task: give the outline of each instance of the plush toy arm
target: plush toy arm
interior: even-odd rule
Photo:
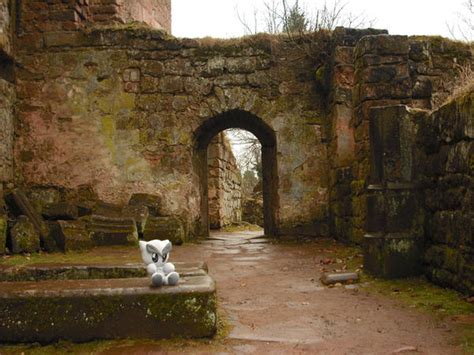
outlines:
[[[163,271],[165,274],[166,275],[170,273],[175,271],[175,267],[173,263],[165,263],[163,267]]]
[[[155,264],[151,263],[153,264],[148,264],[146,268],[147,270],[148,275],[150,276],[157,272],[157,268]]]

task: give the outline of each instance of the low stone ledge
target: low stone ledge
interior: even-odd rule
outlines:
[[[9,266],[11,267],[0,266],[0,282],[15,281],[67,280],[96,279],[138,278],[147,276],[145,265],[141,264],[113,265],[103,265],[61,264],[36,264],[24,266]],[[175,265],[177,271],[182,277],[195,276],[205,276],[208,270],[206,262],[176,262]]]
[[[101,339],[139,338],[200,337],[209,337],[215,335],[217,322],[215,288],[214,280],[207,276],[182,277],[178,286],[155,288],[151,287],[149,278],[112,279],[100,280],[75,280],[28,282],[5,282],[0,284],[0,343],[26,343],[31,342],[48,343],[60,340],[82,342]]]

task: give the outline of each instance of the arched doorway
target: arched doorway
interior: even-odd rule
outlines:
[[[262,167],[263,189],[264,229],[265,235],[277,235],[278,208],[279,204],[278,197],[278,182],[276,152],[276,138],[275,133],[272,128],[265,123],[262,119],[246,111],[240,110],[231,110],[213,117],[204,122],[195,132],[195,146],[196,152],[195,167],[199,173],[200,182],[201,214],[201,230],[199,234],[209,236],[208,175],[208,163],[207,148],[213,137],[222,131],[231,128],[236,128],[246,130],[255,135],[259,140],[262,146]]]

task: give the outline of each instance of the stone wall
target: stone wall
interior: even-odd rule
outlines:
[[[208,148],[208,170],[209,200],[209,223],[211,229],[218,229],[235,222],[241,221],[242,217],[242,202],[241,179],[240,170],[231,148],[230,142],[224,132],[221,132],[212,140]]]
[[[302,55],[298,45],[287,39],[268,36],[258,36],[240,40],[180,40],[169,38],[161,32],[127,27],[123,29],[99,29],[82,32],[48,32],[43,34],[44,42],[31,42],[25,37],[19,37],[17,82],[18,96],[18,127],[15,153],[18,184],[47,184],[73,188],[84,183],[92,184],[103,200],[119,203],[127,201],[131,193],[143,192],[163,195],[165,214],[181,216],[192,227],[199,222],[201,195],[195,145],[195,132],[206,122],[226,112],[243,112],[259,125],[266,124],[276,135],[277,178],[271,182],[277,186],[277,199],[274,205],[277,212],[277,233],[328,234],[328,188],[327,147],[322,135],[325,119],[321,93],[316,87],[312,70],[315,64],[313,59]],[[233,123],[239,129],[238,113]]]
[[[433,281],[442,285],[452,287],[469,294],[474,294],[474,239],[473,235],[474,219],[474,177],[473,173],[474,163],[474,93],[472,92],[458,98],[434,112],[428,119],[425,126],[423,135],[420,139],[424,148],[422,158],[425,163],[423,171],[425,178],[425,203],[427,216],[426,241],[427,247],[424,263],[427,276]]]
[[[19,2],[20,6],[17,17],[20,21],[18,32],[35,40],[41,40],[40,34],[45,32],[72,31],[91,24],[102,25],[109,25],[136,22],[144,23],[152,28],[162,29],[171,34],[171,0],[51,0],[47,1],[41,0],[26,0]]]

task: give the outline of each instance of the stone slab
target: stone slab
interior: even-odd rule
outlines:
[[[0,284],[0,343],[29,343],[33,342],[46,343],[62,340],[81,342],[103,339],[146,338],[192,337],[196,338],[213,336],[216,331],[217,318],[216,309],[215,282],[207,276],[182,277],[178,286],[156,288],[150,287],[150,280],[146,278],[112,279],[100,280],[62,280],[31,282],[4,282]]]
[[[139,264],[111,265],[56,264],[36,264],[24,266],[0,266],[0,282],[11,281],[29,281],[52,280],[56,280],[101,279],[128,278],[146,277],[147,275],[144,264],[140,263]],[[208,270],[206,262],[176,262],[174,264],[178,273],[183,277],[192,276],[205,276]]]

